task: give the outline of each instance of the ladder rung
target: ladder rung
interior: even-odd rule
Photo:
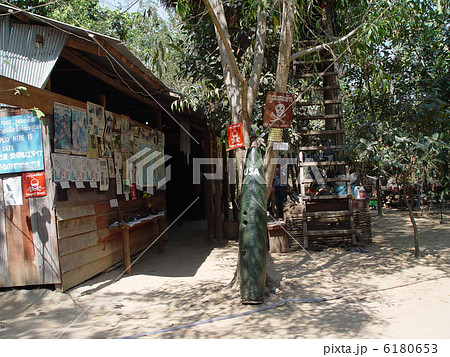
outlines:
[[[303,64],[307,64],[311,65],[315,62],[328,63],[335,62],[335,60],[330,58],[326,58],[324,59],[323,59],[315,61],[305,61],[303,60],[293,61],[293,65]]]
[[[349,176],[344,178],[324,178],[320,179],[323,180],[325,182],[349,182],[350,180]],[[301,183],[315,183],[319,181],[316,179],[303,179],[302,178]]]
[[[354,234],[356,233],[355,229],[342,229],[336,230],[338,229],[334,230],[326,230],[308,231],[304,232],[305,235],[310,236],[327,236],[346,235]]]
[[[315,146],[301,147],[300,146],[299,151],[311,151],[328,150],[343,150],[345,146],[341,145],[332,145],[330,146]]]
[[[333,100],[329,100],[310,102],[297,102],[296,105],[301,106],[315,106],[325,104],[325,105],[330,104],[341,104],[341,99],[337,99]]]
[[[300,91],[300,92],[315,91],[323,91],[332,90],[336,90],[340,89],[340,86],[336,85],[332,86],[325,86],[321,87],[313,86],[305,88],[301,88]]]
[[[300,166],[306,167],[309,166],[342,166],[346,165],[346,162],[342,161],[326,161],[314,162],[308,161],[310,162],[300,162]]]
[[[305,78],[312,77],[317,75],[318,76],[336,76],[339,74],[336,72],[320,72],[318,73],[304,73],[298,76],[298,78]]]
[[[334,194],[336,195],[326,195],[308,196],[302,196],[302,199],[306,201],[325,200],[336,200],[334,199],[342,200],[347,199],[353,197],[350,195],[338,195]]]
[[[339,119],[343,118],[343,115],[341,114],[328,114],[326,115],[308,116],[299,116],[298,119],[303,120],[324,120],[335,119]]]
[[[307,136],[327,135],[341,134],[345,134],[345,130],[341,129],[343,130],[309,130],[299,131],[300,134]]]
[[[346,216],[350,216],[353,214],[349,211],[347,210],[342,210],[340,211],[329,211],[311,212],[307,212],[303,214],[305,215],[303,216],[316,218],[321,217],[335,217]]]

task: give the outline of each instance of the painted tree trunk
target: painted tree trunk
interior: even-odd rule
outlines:
[[[263,303],[266,275],[267,233],[266,198],[266,187],[259,149],[253,147],[248,149],[245,165],[241,199],[240,224],[239,258],[240,270],[240,291],[242,302],[246,304],[256,304]]]

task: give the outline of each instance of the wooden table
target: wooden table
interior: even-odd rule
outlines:
[[[119,222],[117,221],[107,227],[112,231],[119,230],[122,232],[123,256],[124,265],[124,269],[127,274],[131,274],[131,259],[130,242],[129,231],[147,224],[158,224],[158,252],[161,253],[164,251],[164,237],[163,233],[166,228],[166,223],[165,216],[164,212],[152,215],[128,222]]]
[[[269,251],[272,253],[286,253],[290,251],[289,245],[288,234],[286,231],[286,225],[284,221],[279,221],[277,222],[268,222],[267,226],[269,238]]]

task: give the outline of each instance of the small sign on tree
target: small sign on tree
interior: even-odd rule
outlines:
[[[275,92],[267,92],[267,94],[263,119],[263,127],[278,128],[289,128],[291,124],[292,116],[292,112],[293,104],[295,100],[295,95],[291,94]]]
[[[227,126],[228,144],[229,148],[226,150],[231,150],[239,148],[245,146],[243,138],[242,124],[240,123],[236,123],[238,124],[234,124]]]

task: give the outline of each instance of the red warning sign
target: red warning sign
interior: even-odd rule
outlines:
[[[22,174],[23,189],[25,198],[45,196],[47,195],[46,187],[45,174],[44,172],[35,172],[31,173],[26,173]]]
[[[130,188],[131,199],[134,200],[138,199],[137,198],[137,193],[135,184],[132,184]]]
[[[243,137],[242,124],[240,123],[236,123],[238,124],[234,124],[227,126],[228,143],[229,149],[228,147],[227,151],[239,148],[245,146]]]
[[[289,128],[291,124],[293,104],[295,100],[295,95],[291,94],[275,92],[267,92],[263,120],[263,127],[278,128]]]

